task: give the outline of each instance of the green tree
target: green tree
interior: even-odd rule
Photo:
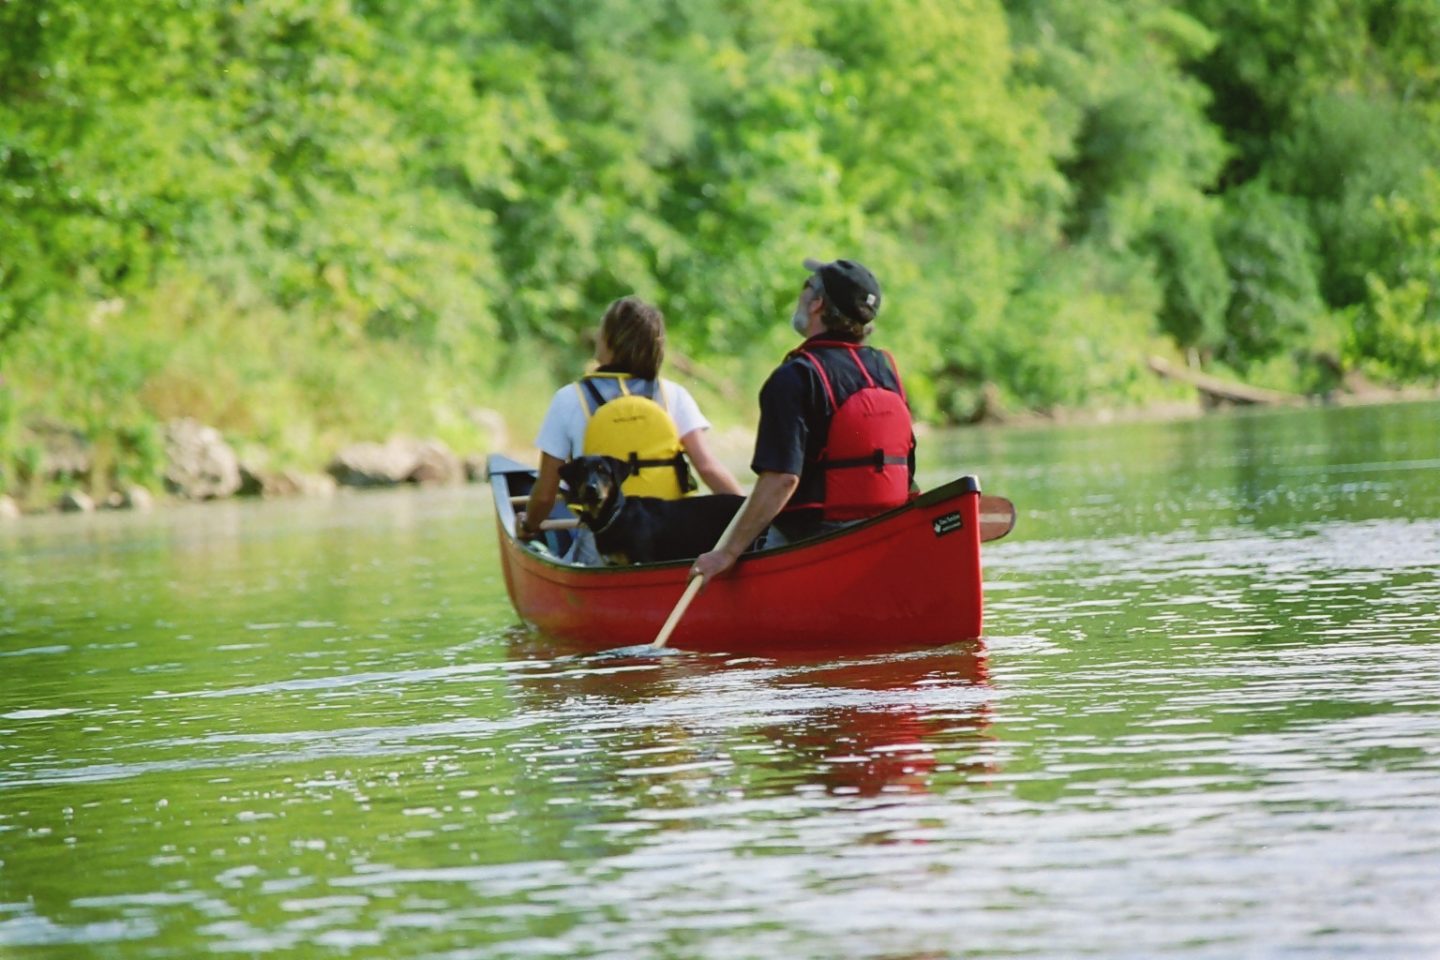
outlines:
[[[1225,316],[1226,339],[1220,352],[1222,359],[1240,369],[1274,356],[1286,348],[1304,344],[1322,308],[1316,273],[1315,240],[1302,202],[1271,191],[1257,181],[1228,193],[1226,214],[1221,227],[1221,244],[1232,280],[1232,293]]]
[[[1356,310],[1352,331],[1346,346],[1350,359],[1363,366],[1370,366],[1384,377],[1399,380],[1440,380],[1440,171],[1431,168],[1425,177],[1422,191],[1416,199],[1399,197],[1377,202],[1376,216],[1387,225],[1399,250],[1403,251],[1403,261],[1395,267],[1392,280],[1373,273],[1367,278],[1367,298]]]
[[[1425,0],[1329,0],[1297,5],[1188,0],[1182,6],[1225,38],[1191,69],[1215,93],[1211,114],[1236,150],[1224,180],[1232,237],[1247,236],[1240,249],[1226,252],[1232,267],[1250,258],[1257,234],[1267,232],[1262,224],[1236,232],[1247,185],[1253,181],[1290,198],[1284,220],[1307,219],[1316,255],[1315,285],[1324,302],[1314,303],[1299,269],[1269,273],[1281,285],[1262,300],[1334,315],[1369,326],[1347,337],[1350,361],[1364,363],[1367,350],[1398,342],[1401,329],[1420,335],[1418,305],[1429,298],[1417,292],[1413,263],[1425,260],[1423,232],[1397,227],[1397,220],[1429,216],[1436,199],[1422,184],[1440,149],[1440,6]],[[1261,338],[1242,336],[1229,344],[1228,355],[1238,359],[1252,346],[1267,354],[1278,337],[1289,337],[1300,348],[1312,325],[1296,320]],[[1238,316],[1255,313],[1257,277],[1250,271],[1227,320],[1234,334]],[[1380,322],[1377,304],[1404,288],[1410,291],[1382,310],[1390,319]],[[1273,204],[1265,203],[1255,219],[1276,223]],[[1299,244],[1299,225],[1280,230]],[[1380,365],[1398,373],[1390,358]]]

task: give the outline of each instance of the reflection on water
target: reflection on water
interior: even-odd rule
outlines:
[[[1021,507],[1016,533],[987,550],[988,636],[984,643],[826,662],[685,655],[640,662],[566,656],[513,622],[496,564],[485,490],[349,497],[328,504],[234,505],[133,517],[45,518],[0,528],[0,954],[27,957],[251,955],[441,957],[1409,956],[1440,954],[1440,622],[1440,490],[1435,406],[1275,414],[1141,427],[960,433],[930,439],[930,474],[974,471]]]

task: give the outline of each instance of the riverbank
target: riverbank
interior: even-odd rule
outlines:
[[[145,484],[105,478],[103,454],[76,431],[44,425],[36,432],[45,444],[37,461],[28,497],[23,500],[0,493],[0,519],[16,519],[27,513],[90,513],[100,510],[147,510],[172,502],[199,502],[239,498],[270,499],[331,496],[345,488],[363,489],[402,486],[450,486],[484,479],[483,452],[457,453],[439,439],[395,436],[382,443],[350,443],[334,453],[321,473],[271,465],[267,452],[252,445],[240,453],[217,429],[187,417],[166,424],[163,435],[163,474],[157,490]]]
[[[46,445],[36,464],[37,478],[28,498],[0,492],[0,522],[17,521],[26,515],[124,510],[144,511],[181,503],[246,498],[264,500],[331,497],[344,490],[412,486],[453,486],[484,481],[485,454],[499,451],[522,461],[533,461],[529,417],[482,408],[471,413],[491,439],[487,449],[455,451],[440,439],[393,436],[385,441],[345,444],[330,457],[323,471],[271,467],[268,453],[249,444],[239,453],[218,430],[188,418],[170,422],[165,429],[165,468],[161,482],[153,486],[134,482],[97,484],[97,454],[76,431],[45,424],[36,433]],[[1134,405],[1033,411],[1008,409],[993,401],[982,405],[972,422],[946,425],[916,424],[920,440],[939,429],[1020,429],[1075,425],[1137,424],[1194,419],[1247,409],[1367,406],[1440,400],[1440,387],[1389,389],[1358,381],[1323,396],[1247,393],[1214,382],[1199,385],[1195,398]],[[748,475],[754,424],[733,424],[714,428],[709,444],[716,456],[739,476]]]

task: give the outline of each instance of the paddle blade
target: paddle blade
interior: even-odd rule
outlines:
[[[653,642],[642,644],[612,648],[591,654],[592,659],[644,659],[680,655],[684,651],[666,646],[656,646]]]
[[[980,539],[985,542],[1001,539],[1013,529],[1016,518],[1016,511],[1012,502],[1001,496],[981,495],[979,507]]]

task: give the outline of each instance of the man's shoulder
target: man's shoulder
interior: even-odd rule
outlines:
[[[811,362],[796,354],[791,354],[784,359],[771,373],[765,382],[767,387],[773,384],[778,386],[793,385],[803,385],[812,372]]]

